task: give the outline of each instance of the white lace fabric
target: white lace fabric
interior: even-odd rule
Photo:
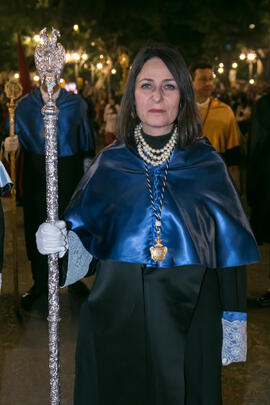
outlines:
[[[238,320],[230,321],[222,318],[223,335],[222,356],[222,364],[225,366],[230,364],[234,362],[245,362],[247,353],[247,322],[242,320]]]
[[[87,274],[89,269],[89,265],[93,257],[85,248],[76,233],[72,231],[68,231],[68,244],[69,248],[68,253],[68,269],[66,277],[65,284],[61,287],[65,287],[72,284],[81,279]]]

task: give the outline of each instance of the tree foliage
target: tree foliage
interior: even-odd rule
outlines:
[[[131,60],[140,47],[150,42],[164,42],[179,48],[188,63],[203,56],[211,60],[223,58],[227,64],[237,55],[243,46],[250,49],[268,49],[270,41],[270,0],[237,0],[218,1],[208,0],[192,0],[188,1],[178,0],[157,0],[153,1],[137,0],[136,2],[99,0],[14,0],[10,2],[0,0],[0,49],[1,55],[0,70],[16,69],[16,47],[17,33],[21,33],[25,37],[31,37],[45,26],[49,27],[54,26],[60,30],[62,35],[61,42],[68,49],[76,49],[81,46],[89,53],[94,54],[102,49],[116,60],[123,49],[129,53]],[[73,29],[73,24],[78,24],[81,29],[76,34]],[[28,47],[28,56],[31,63],[31,54],[34,48]],[[250,30],[250,24],[254,24],[255,28]],[[94,40],[96,47],[90,45]]]

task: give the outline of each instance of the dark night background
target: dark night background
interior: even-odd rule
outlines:
[[[178,48],[188,64],[197,59],[205,58],[217,65],[221,60],[224,64],[224,77],[228,74],[232,62],[239,61],[239,55],[243,48],[255,51],[258,57],[263,63],[264,69],[260,79],[267,80],[270,76],[270,0],[242,1],[229,0],[225,1],[197,0],[186,1],[180,0],[157,0],[153,1],[137,0],[133,2],[125,1],[84,0],[0,0],[0,71],[18,70],[16,47],[18,32],[21,36],[31,72],[34,71],[33,53],[35,44],[31,38],[45,26],[49,28],[53,26],[59,29],[61,33],[61,42],[66,49],[75,50],[80,48],[89,55],[89,59],[95,61],[100,53],[110,57],[114,66],[119,66],[119,57],[123,52],[129,56],[130,63],[137,50],[150,41],[168,43]],[[248,71],[247,64],[240,63],[238,73],[244,79],[248,79]],[[85,76],[89,70],[86,65],[79,65],[79,75]],[[75,32],[73,28],[74,23],[79,25],[79,31]],[[250,29],[250,24],[254,24],[256,28]]]

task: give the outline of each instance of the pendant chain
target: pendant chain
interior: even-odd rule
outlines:
[[[178,134],[177,125],[174,129],[171,137],[164,147],[160,149],[155,149],[150,146],[143,137],[141,132],[142,128],[142,124],[141,123],[136,126],[134,133],[135,138],[139,155],[143,159],[144,163],[147,182],[152,207],[155,218],[155,226],[157,235],[157,239],[155,239],[155,245],[150,247],[151,257],[155,262],[161,262],[165,260],[168,248],[161,243],[162,241],[160,237],[161,229],[161,215],[163,204],[165,187],[166,185],[169,167],[170,159],[173,151],[177,142]],[[148,163],[155,167],[163,165],[166,161],[165,172],[162,181],[161,193],[158,208],[156,208],[149,174]]]
[[[170,156],[167,161],[162,185],[159,207],[158,212],[155,206],[152,189],[149,172],[147,162],[143,162],[145,163],[145,168],[147,180],[148,187],[152,206],[156,220],[155,227],[156,225],[157,232],[159,235],[161,228],[161,220],[160,222],[162,208],[164,196],[164,194],[167,178],[169,166],[170,158]]]

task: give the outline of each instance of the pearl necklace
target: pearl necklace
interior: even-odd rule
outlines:
[[[141,132],[142,128],[142,122],[135,127],[134,133],[135,139],[137,146],[138,152],[141,157],[145,162],[150,164],[154,166],[159,166],[163,164],[167,160],[168,160],[177,142],[178,133],[176,125],[175,127],[172,136],[164,147],[160,149],[154,149],[150,147],[143,137]]]

